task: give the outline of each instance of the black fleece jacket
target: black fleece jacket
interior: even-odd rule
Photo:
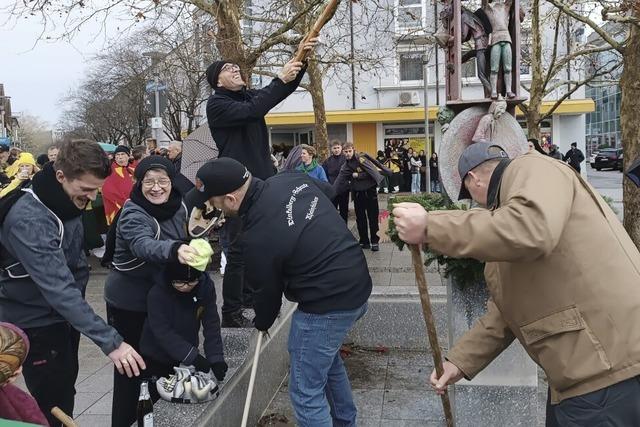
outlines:
[[[264,181],[254,177],[239,211],[243,223],[243,233],[245,269],[249,282],[256,284],[254,299],[255,316],[254,323],[257,329],[266,330],[273,324],[280,310],[283,292],[287,299],[298,303],[300,311],[319,314],[335,311],[356,309],[366,302],[371,292],[372,283],[363,253],[354,237],[347,228],[327,195],[317,186],[316,181],[303,174],[278,174]]]
[[[164,282],[164,275],[158,273],[158,280],[154,287],[149,291],[147,298],[148,305],[147,310],[148,316],[143,328],[140,344],[140,348],[143,356],[165,364],[178,364],[182,362],[187,365],[193,364],[199,353],[199,333],[201,323],[203,328],[205,357],[211,363],[219,362],[224,360],[219,318],[217,310],[215,289],[212,280],[204,273],[198,284],[191,292],[186,293],[178,292],[171,284]]]
[[[281,102],[297,88],[306,70],[305,66],[298,74],[296,79],[286,84],[276,77],[268,86],[257,90],[244,88],[239,91],[233,91],[223,88],[216,88],[214,93],[209,97],[206,110],[209,128],[219,151],[218,157],[230,157],[240,162],[247,167],[253,176],[264,179],[274,175],[275,171],[270,155],[270,150],[267,126],[264,117],[271,109]]]
[[[346,156],[343,154],[337,156],[332,154],[332,155],[328,157],[322,165],[329,181],[332,185],[336,180],[340,172],[342,166],[346,161]]]

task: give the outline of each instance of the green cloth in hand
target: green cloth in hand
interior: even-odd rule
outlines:
[[[203,239],[193,239],[189,244],[189,246],[195,249],[199,254],[192,256],[192,261],[188,263],[188,265],[200,271],[204,272],[213,254],[213,250],[211,246],[207,240]]]

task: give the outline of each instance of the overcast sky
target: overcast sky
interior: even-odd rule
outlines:
[[[70,42],[62,41],[48,42],[38,40],[43,27],[41,22],[36,17],[7,23],[7,14],[0,10],[0,83],[4,83],[5,95],[11,97],[13,114],[24,112],[45,119],[53,128],[58,119],[61,107],[59,101],[72,89],[77,86],[83,75],[87,62],[93,54],[105,47],[107,38],[114,37],[117,33],[117,20],[108,21],[106,32],[100,30],[100,25],[94,24],[86,25]],[[5,4],[10,0],[0,0],[0,4]]]

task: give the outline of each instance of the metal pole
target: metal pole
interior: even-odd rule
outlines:
[[[354,52],[354,43],[353,20],[353,1],[348,2],[349,6],[350,20],[350,46],[351,50],[350,54],[351,70],[351,79],[352,105],[352,109],[356,109],[356,100],[355,75]]]
[[[571,34],[570,25],[571,23],[569,18],[567,15],[566,26],[566,45],[567,59],[570,55],[571,45]],[[567,92],[571,92],[571,62],[570,59],[567,63]],[[571,95],[569,95],[568,98],[571,99]]]
[[[436,101],[436,105],[438,106],[440,105],[439,84],[439,66],[438,49],[438,45],[434,43],[435,61],[435,79]],[[438,19],[438,0],[434,0],[434,15],[435,19],[434,24],[434,35],[437,31]]]
[[[422,55],[423,63],[424,96],[424,122],[425,132],[425,166],[425,186],[426,193],[431,193],[430,180],[430,170],[428,166],[429,160],[431,156],[430,150],[429,129],[429,112],[428,89],[428,67],[429,57],[426,52]]]
[[[155,115],[156,119],[160,117],[160,106],[159,89],[158,91],[159,85],[159,76],[157,72],[155,74]],[[160,141],[159,141],[162,129],[160,128],[154,128],[154,136],[156,140],[156,146],[159,148]]]

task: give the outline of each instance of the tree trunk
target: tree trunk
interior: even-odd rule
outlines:
[[[529,96],[528,108],[525,113],[528,137],[540,140],[540,130],[539,126],[541,121],[540,110],[544,94],[544,82],[541,33],[543,30],[540,26],[540,13],[539,6],[540,0],[533,0],[531,4],[531,29],[532,33],[531,54],[531,82]]]
[[[326,115],[322,85],[322,74],[314,55],[309,60],[309,64],[307,69],[307,73],[309,77],[309,91],[311,95],[314,112],[315,123],[314,130],[314,144],[317,151],[319,161],[323,161],[329,156],[329,148],[328,133],[326,119]]]
[[[636,114],[640,109],[640,27],[630,24],[630,35],[624,51],[624,67],[620,82],[620,87],[622,94],[620,113],[621,131],[624,153],[624,170],[640,155],[640,122]],[[636,245],[640,249],[640,189],[627,178],[623,178],[624,227]]]
[[[249,64],[247,60],[247,52],[245,52],[240,21],[242,2],[235,0],[227,0],[229,1],[219,2],[216,17],[218,28],[216,35],[216,46],[222,59],[236,64],[240,67],[240,71],[247,86],[250,86],[250,79],[255,63]]]

